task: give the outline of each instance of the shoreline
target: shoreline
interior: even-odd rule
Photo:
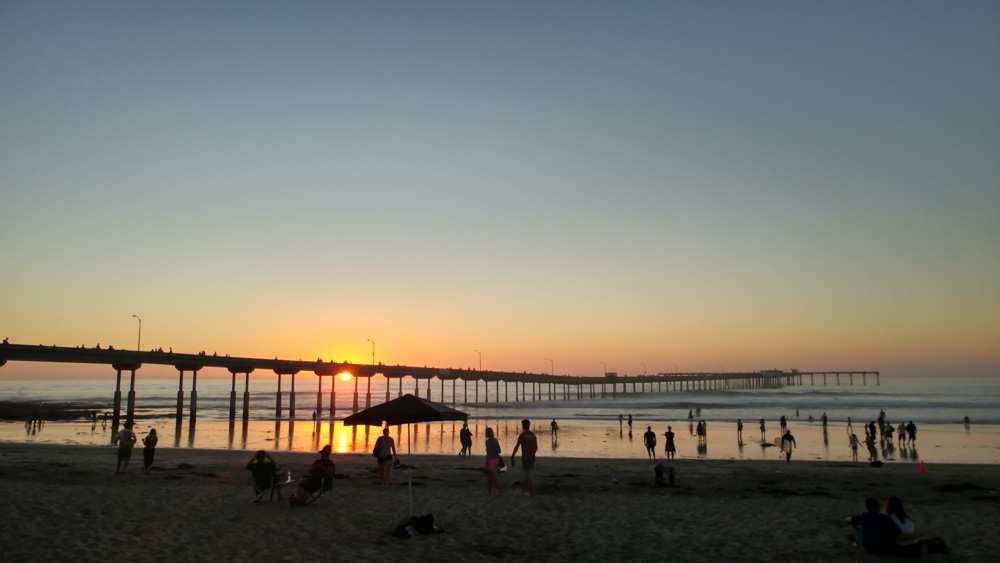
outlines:
[[[676,487],[654,487],[653,464],[643,459],[553,458],[540,455],[535,471],[537,497],[524,496],[515,485],[522,477],[518,465],[500,477],[503,493],[487,498],[482,454],[467,458],[421,454],[404,456],[404,463],[411,465],[415,513],[431,513],[446,533],[398,540],[389,533],[408,513],[407,471],[396,470],[390,488],[378,485],[371,455],[337,453],[334,489],[313,505],[292,510],[285,501],[253,505],[249,473],[243,468],[251,453],[237,450],[175,449],[158,451],[153,472],[141,472],[141,452],[134,452],[128,473],[114,475],[115,449],[110,447],[0,443],[0,493],[9,498],[7,523],[0,533],[9,560],[46,560],[69,557],[85,561],[115,559],[196,561],[205,559],[335,561],[375,560],[470,561],[612,561],[668,557],[677,561],[773,561],[777,555],[788,561],[856,561],[858,554],[847,538],[846,516],[862,511],[865,496],[899,495],[921,531],[946,539],[952,555],[930,557],[931,561],[986,561],[1000,549],[992,518],[984,517],[1000,502],[1000,476],[991,465],[932,464],[924,475],[913,465],[889,464],[881,468],[838,462],[676,460]],[[316,454],[301,452],[275,452],[280,468],[299,476]]]
[[[630,437],[626,427],[619,428],[618,423],[561,421],[559,434],[554,436],[543,419],[535,419],[535,432],[539,437],[540,455],[563,458],[635,459],[647,457],[641,434],[651,425],[658,436],[657,456],[663,455],[664,433],[671,423],[676,435],[678,459],[758,460],[779,458],[778,447],[773,447],[778,428],[768,424],[767,440],[761,440],[759,430],[748,424],[744,429],[742,447],[738,442],[735,424],[710,421],[706,447],[699,447],[693,433],[693,426],[684,421],[665,423],[637,419]],[[161,448],[226,450],[317,451],[322,444],[330,444],[336,453],[369,453],[380,430],[375,427],[345,427],[340,423],[285,422],[249,421],[245,431],[240,422],[200,421],[192,434],[189,424],[183,424],[178,432],[173,420],[153,421],[137,419],[136,431],[140,438],[154,426],[158,431]],[[1000,464],[1000,426],[986,425],[963,426],[927,424],[920,427],[916,446],[879,448],[879,460],[906,464],[937,463]],[[110,425],[75,422],[49,422],[36,431],[23,423],[0,421],[0,443],[92,444],[100,446],[111,442]],[[846,427],[831,424],[825,433],[820,424],[793,424],[789,425],[797,441],[795,460],[850,461],[851,454]],[[391,432],[401,453],[450,455],[459,451],[458,431],[461,423],[431,423],[392,427]],[[472,419],[468,425],[473,433],[473,452],[480,453],[485,427],[493,427],[504,449],[512,448],[519,429],[515,421],[504,419]],[[867,460],[867,453],[863,445],[859,450],[859,459]],[[859,426],[855,426],[855,433],[863,432]]]
[[[840,468],[871,468],[867,461],[822,460],[793,457],[790,464],[783,459],[756,459],[678,458],[672,461],[658,458],[654,461],[636,457],[581,457],[569,456],[551,457],[544,455],[540,449],[538,459],[558,462],[608,464],[627,464],[646,463],[651,468],[658,462],[673,464],[714,466],[719,465],[729,466],[734,465],[792,467],[802,464]],[[113,469],[115,445],[31,443],[0,442],[0,456],[19,447],[45,449],[56,451],[65,449],[108,454]],[[251,449],[197,448],[172,448],[162,444],[157,446],[157,451],[169,451],[172,457],[175,451],[196,456],[222,455],[248,459],[256,450]],[[944,469],[951,471],[970,470],[977,471],[1000,463],[933,462],[924,464],[929,468]],[[444,454],[422,453],[407,454],[399,452],[400,459],[435,462],[452,459],[461,460],[456,454]],[[288,457],[305,464],[316,457],[318,451],[280,451],[264,450],[272,456]],[[350,452],[346,453],[333,452],[330,457],[335,461],[374,463],[371,453]],[[919,464],[888,462],[879,470],[889,467],[905,467],[909,470],[918,471]],[[142,463],[136,460],[142,448],[141,443],[136,443],[133,454],[133,463]],[[477,460],[486,457],[480,452],[475,452],[469,459]],[[509,460],[509,447],[501,454]]]

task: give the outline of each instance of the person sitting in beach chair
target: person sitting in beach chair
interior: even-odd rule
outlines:
[[[258,450],[251,460],[246,464],[246,468],[250,471],[253,477],[255,499],[254,497],[253,503],[258,503],[262,502],[265,493],[269,493],[268,500],[272,500],[276,492],[281,499],[280,490],[276,485],[278,470],[276,462],[263,450]]]
[[[298,482],[298,486],[295,494],[289,499],[291,506],[300,506],[314,502],[320,498],[324,493],[332,490],[335,470],[334,462],[330,459],[331,447],[327,444],[319,452],[320,458],[314,461],[310,467],[306,476]]]
[[[873,497],[868,497],[865,502],[866,512],[850,517],[849,522],[854,530],[854,539],[856,544],[862,548],[865,554],[880,555],[890,555],[894,553],[896,541],[900,533],[899,529],[889,516],[880,512],[878,501]]]

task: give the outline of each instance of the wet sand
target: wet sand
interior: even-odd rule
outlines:
[[[642,435],[649,424],[657,434],[661,454],[667,425],[671,424],[676,435],[679,459],[777,460],[781,457],[777,447],[762,447],[756,423],[746,424],[743,447],[738,446],[735,423],[710,421],[707,448],[699,449],[693,426],[686,421],[652,421],[636,420],[631,438],[625,425],[620,429],[617,422],[561,420],[558,440],[553,441],[545,418],[535,420],[541,451],[547,457],[645,458]],[[244,436],[239,420],[231,429],[226,421],[200,420],[193,435],[185,421],[177,435],[173,419],[137,420],[136,430],[141,439],[153,426],[157,429],[161,447],[316,451],[322,443],[329,443],[337,453],[369,453],[379,432],[379,428],[345,427],[338,420],[332,427],[327,420],[316,426],[310,421],[250,421]],[[920,424],[917,447],[895,448],[879,452],[880,459],[903,463],[973,463],[1000,464],[1000,425]],[[110,441],[110,427],[82,422],[49,422],[37,433],[27,433],[23,422],[0,422],[0,442],[26,442],[71,445],[104,445]],[[846,427],[843,423],[831,423],[825,434],[820,423],[795,420],[790,425],[798,444],[795,456],[798,460],[851,461],[851,454]],[[458,439],[459,423],[448,422],[393,427],[392,432],[401,452],[409,454],[453,454],[461,448]],[[511,448],[519,428],[518,421],[509,419],[471,419],[469,423],[474,436],[474,451],[482,454],[482,437],[487,426],[494,427],[503,448]],[[767,443],[773,444],[778,435],[778,423],[768,421]],[[859,425],[855,429],[863,439],[863,431]],[[867,457],[863,447],[858,454]]]
[[[702,460],[677,461],[677,487],[654,487],[652,465],[644,460],[589,459],[540,457],[536,475],[539,496],[528,498],[513,486],[520,476],[517,468],[502,477],[503,495],[487,498],[481,456],[465,459],[449,456],[405,456],[404,462],[412,464],[416,512],[433,514],[447,533],[401,540],[388,534],[408,513],[405,472],[397,472],[395,485],[385,489],[377,484],[369,455],[338,455],[335,490],[316,504],[292,510],[285,502],[251,505],[250,475],[243,467],[249,452],[164,448],[150,474],[141,473],[141,451],[136,451],[128,474],[113,475],[115,451],[108,447],[0,444],[0,471],[4,524],[0,537],[4,561],[97,560],[172,561],[176,560],[417,561],[650,561],[857,561],[843,518],[862,509],[864,496],[901,495],[919,530],[945,538],[953,554],[930,558],[937,561],[982,561],[994,559],[1000,545],[994,526],[1000,519],[1000,473],[994,465],[929,465],[925,476],[912,464],[890,464],[878,469],[853,463]],[[279,451],[276,461],[299,475],[314,455]]]

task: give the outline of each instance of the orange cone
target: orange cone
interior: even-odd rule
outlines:
[[[925,475],[929,472],[927,472],[926,464],[922,461],[921,461],[919,466],[919,470],[920,474]]]

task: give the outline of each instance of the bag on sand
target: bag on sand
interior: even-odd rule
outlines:
[[[430,514],[419,516],[411,516],[408,520],[397,526],[393,533],[394,536],[400,538],[410,538],[418,533],[423,534],[439,533],[444,531],[434,525],[434,516]]]

